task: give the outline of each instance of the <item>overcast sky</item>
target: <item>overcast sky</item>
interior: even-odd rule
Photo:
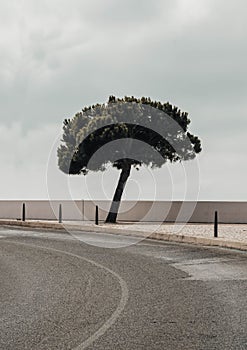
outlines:
[[[156,199],[195,199],[198,191],[190,190],[199,181],[200,185],[199,200],[247,200],[247,164],[246,159],[247,131],[247,4],[246,0],[140,0],[70,0],[16,0],[8,1],[0,0],[0,144],[1,178],[0,187],[1,199],[15,199],[70,198],[67,182],[68,177],[59,171],[56,164],[56,143],[60,136],[63,119],[72,116],[86,105],[106,101],[111,94],[121,97],[125,95],[146,96],[164,102],[168,101],[189,113],[191,120],[191,130],[202,139],[203,151],[194,164],[189,164],[187,180],[182,165],[167,166],[157,171],[143,170],[139,172],[132,171],[131,180],[126,189],[125,198]],[[74,177],[69,179],[72,198],[111,198],[118,175],[117,171],[108,169],[105,173],[89,174],[86,178]],[[200,179],[194,170],[197,166],[200,170]],[[184,196],[186,187],[190,194]]]

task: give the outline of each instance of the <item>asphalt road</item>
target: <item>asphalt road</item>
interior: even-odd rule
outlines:
[[[147,240],[131,245],[131,238],[108,235],[82,233],[81,238],[91,242],[87,244],[67,234],[62,233],[0,228],[0,349],[7,350],[57,349],[132,350],[136,349],[201,350],[226,349],[241,350],[247,349],[247,256],[245,252],[167,243]],[[120,241],[127,245],[123,248],[113,249],[98,247],[105,242],[114,246]]]

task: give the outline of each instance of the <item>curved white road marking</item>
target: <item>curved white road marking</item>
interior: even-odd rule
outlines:
[[[57,249],[53,248],[49,248],[41,246],[38,246],[31,244],[16,242],[12,241],[4,240],[4,242],[12,244],[27,246],[27,247],[51,251],[58,253],[63,254],[83,260],[101,269],[103,269],[114,276],[118,281],[121,287],[121,298],[118,306],[109,319],[91,336],[82,343],[71,350],[83,350],[90,346],[94,342],[99,338],[104,335],[105,332],[116,322],[120,315],[123,311],[128,301],[129,290],[126,283],[119,274],[104,266],[94,261],[72,253]]]

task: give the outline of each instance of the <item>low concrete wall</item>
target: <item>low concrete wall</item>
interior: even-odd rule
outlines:
[[[64,220],[83,220],[83,201],[68,201],[70,200],[61,201],[35,200],[28,200],[24,201],[0,201],[0,219],[20,219],[22,216],[22,206],[24,202],[26,206],[26,219],[35,220],[57,220],[59,213],[59,205],[62,204],[62,214]]]
[[[120,207],[120,211],[118,217],[118,221],[132,221],[155,222],[174,222],[207,223],[212,223],[214,220],[214,215],[215,211],[218,211],[219,221],[221,223],[247,223],[247,202],[210,202],[206,201],[194,202],[189,202],[173,201],[175,202],[159,201],[154,202],[150,201],[141,201],[137,202],[133,201],[123,201]],[[99,216],[101,220],[105,219],[111,203],[107,201],[93,201],[95,202],[85,201],[84,204],[85,212],[84,212],[86,220],[94,220],[95,210],[95,205],[99,205]]]
[[[211,223],[214,219],[214,211],[218,211],[220,223],[247,223],[247,202],[211,202],[207,201],[193,202],[184,202],[176,201],[172,202],[164,201],[158,201],[154,202],[150,201],[122,201],[120,208],[118,218],[119,221],[166,222],[180,222]],[[110,201],[90,201],[86,200],[68,201],[51,201],[45,200],[29,201],[0,201],[0,219],[21,219],[22,204],[26,203],[26,218],[35,220],[58,220],[59,204],[62,204],[63,220],[68,220],[93,221],[95,216],[95,206],[99,205],[99,217],[101,221],[105,219],[110,206]]]

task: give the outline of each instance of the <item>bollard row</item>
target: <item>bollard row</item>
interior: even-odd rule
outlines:
[[[217,238],[218,238],[218,211],[215,211],[214,222],[214,237]],[[99,209],[97,205],[96,204],[95,215],[95,225],[99,225]],[[26,205],[27,204],[23,203],[22,208],[22,221],[25,222],[26,220]],[[59,207],[59,217],[58,222],[61,223],[62,223],[62,204],[60,204]]]
[[[22,221],[25,222],[26,220],[26,205],[27,204],[23,203],[22,208]],[[62,223],[62,206],[60,203],[59,208],[59,217],[58,222],[61,223]]]

